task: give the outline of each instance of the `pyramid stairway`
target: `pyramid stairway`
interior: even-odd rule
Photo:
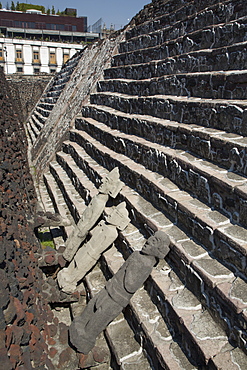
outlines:
[[[168,256],[155,267],[144,287],[137,292],[121,315],[109,325],[104,334],[113,359],[111,367],[116,369],[247,369],[247,264],[247,116],[246,83],[247,9],[244,1],[188,1],[154,1],[135,17],[135,24],[126,30],[125,39],[119,46],[119,53],[113,57],[111,67],[105,70],[104,77],[98,84],[97,92],[91,93],[90,102],[85,104],[66,140],[40,181],[40,193],[45,210],[54,210],[70,221],[71,225],[63,227],[64,241],[69,234],[90,200],[95,194],[103,176],[115,167],[119,168],[120,176],[125,185],[115,202],[126,201],[131,221],[112,247],[103,254],[98,264],[87,275],[84,282],[91,297],[97,292],[134,250],[140,250],[148,236],[158,229],[165,231],[171,238],[171,250]]]
[[[66,84],[69,80],[79,61],[83,52],[83,51],[78,52],[62,66],[61,70],[56,75],[51,81],[48,85],[45,91],[40,100],[36,105],[31,114],[26,125],[27,132],[29,141],[31,146],[35,142],[40,132],[45,125],[46,121],[55,105],[64,88]]]

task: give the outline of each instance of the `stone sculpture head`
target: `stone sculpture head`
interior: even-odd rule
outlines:
[[[109,174],[102,179],[102,183],[98,190],[99,190],[100,193],[109,195],[113,198],[115,198],[122,188],[124,184],[119,179],[119,171],[117,167],[115,167]]]
[[[116,226],[116,228],[120,230],[124,230],[127,226],[129,224],[130,220],[128,216],[128,212],[126,208],[126,203],[124,202],[122,202],[112,210],[112,211],[107,217],[106,222],[109,224]]]
[[[168,253],[170,249],[170,239],[167,234],[166,234],[162,231],[158,231],[148,238],[141,251],[144,254],[156,257],[160,259],[163,259]]]

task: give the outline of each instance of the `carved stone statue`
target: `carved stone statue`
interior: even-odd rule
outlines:
[[[90,350],[94,347],[96,338],[106,327],[110,322],[120,314],[123,308],[127,306],[132,296],[143,284],[150,274],[158,259],[163,259],[169,251],[170,239],[163,231],[158,231],[148,239],[140,252],[133,252],[113,277],[107,282],[105,287],[96,295],[91,299],[81,315],[75,318],[71,324],[69,332],[72,345],[76,347],[78,351],[84,354],[88,354]]]
[[[118,235],[118,230],[124,230],[127,226],[130,220],[128,217],[128,213],[125,202],[121,202],[117,207],[112,208],[111,212],[105,221],[101,221],[95,228],[91,230],[89,234],[91,237],[89,241],[83,245],[81,247],[78,251],[68,267],[60,271],[57,276],[59,285],[62,290],[67,293],[75,292],[77,284],[85,275],[97,262],[101,253],[107,249],[114,241]]]
[[[113,198],[115,198],[122,188],[124,183],[119,180],[119,172],[117,166],[105,177],[103,178],[101,186],[99,188],[99,193],[94,197],[92,199],[88,206],[83,213],[79,221],[73,231],[68,238],[65,245],[66,248],[63,254],[63,256],[67,261],[71,261],[73,258],[80,245],[85,239],[89,231],[96,223],[101,215],[110,196]]]

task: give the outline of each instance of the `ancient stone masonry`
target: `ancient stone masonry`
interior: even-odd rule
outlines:
[[[43,292],[53,309],[51,312],[64,322],[58,335],[64,337],[64,358],[72,357],[64,369],[70,368],[157,369],[208,369],[245,370],[247,366],[247,241],[247,156],[246,51],[247,15],[246,0],[154,0],[142,9],[120,35],[95,44],[84,50],[58,99],[55,99],[61,76],[51,82],[53,96],[43,96],[28,125],[31,165],[36,168],[37,194],[44,215],[52,215],[43,234],[49,234],[55,249],[45,246],[38,254],[38,263],[45,279]],[[133,289],[122,305],[116,298],[114,316],[104,314],[105,320],[101,321],[100,309],[108,306],[114,297],[111,281],[124,281],[119,276],[135,258],[147,259],[141,251],[147,239],[158,230],[165,232],[170,241],[170,252],[156,265],[141,269],[142,264],[137,263],[145,276],[135,293]],[[110,179],[117,166],[119,175],[117,190],[114,195],[104,188],[105,179]],[[48,346],[49,355],[55,368],[62,367],[55,343]],[[111,222],[113,214],[123,214],[124,224]],[[86,316],[93,310],[94,324]],[[69,342],[68,329],[72,320],[70,338]],[[104,236],[110,237],[105,245]]]
[[[36,200],[35,191],[27,160],[27,143],[23,125],[19,123],[17,116],[14,112],[9,89],[1,70],[0,73],[0,82],[1,86],[0,101],[0,108],[1,112],[0,119],[0,190],[1,194],[0,205],[0,273],[1,277],[0,296],[0,359],[1,367],[7,370],[16,369],[38,369],[45,368],[54,369],[48,355],[46,338],[49,328],[54,325],[52,313],[42,294],[42,273],[37,267],[37,261],[34,254],[39,248],[38,242],[28,221],[33,218],[36,206]]]
[[[122,33],[115,38],[104,40],[90,46],[81,52],[83,56],[80,54],[73,57],[73,59],[67,62],[65,70],[60,70],[61,78],[58,75],[58,80],[54,80],[54,85],[49,93],[41,101],[39,106],[30,118],[30,127],[29,131],[33,145],[31,153],[33,162],[36,167],[37,173],[41,173],[46,165],[47,160],[51,158],[54,152],[54,148],[58,148],[61,144],[61,141],[65,136],[75,117],[79,112],[82,104],[88,97],[89,93],[94,90],[97,82],[102,75],[105,66],[109,66],[110,60],[118,45],[123,36]],[[69,81],[65,86],[63,80],[64,78]],[[41,129],[45,123],[45,129]]]
[[[80,60],[82,51],[76,53],[73,57],[64,64],[59,73],[58,72],[52,80],[48,83],[42,97],[39,102],[36,101],[37,104],[28,112],[30,116],[27,121],[27,130],[30,141],[33,144],[40,133],[48,118],[52,110],[64,89],[79,61]]]
[[[21,122],[26,121],[29,115],[42,95],[47,85],[50,81],[53,76],[45,74],[31,76],[17,75],[13,74],[8,76],[8,81],[11,91],[13,98],[20,103],[18,112],[22,113],[21,114]]]

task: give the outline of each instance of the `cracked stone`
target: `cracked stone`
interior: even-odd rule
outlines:
[[[245,304],[247,304],[247,293],[246,284],[242,279],[238,278],[237,278],[232,285],[232,288],[230,293],[230,297],[238,299]]]
[[[202,340],[209,339],[223,339],[225,338],[225,334],[223,330],[213,321],[211,315],[206,311],[203,312],[199,312],[194,315],[194,319],[191,325],[191,329],[192,331],[196,336],[198,338]]]
[[[175,307],[181,309],[192,310],[201,308],[201,304],[200,303],[196,298],[188,289],[184,288],[183,290],[178,292],[178,294],[173,297],[172,302],[174,306]]]

